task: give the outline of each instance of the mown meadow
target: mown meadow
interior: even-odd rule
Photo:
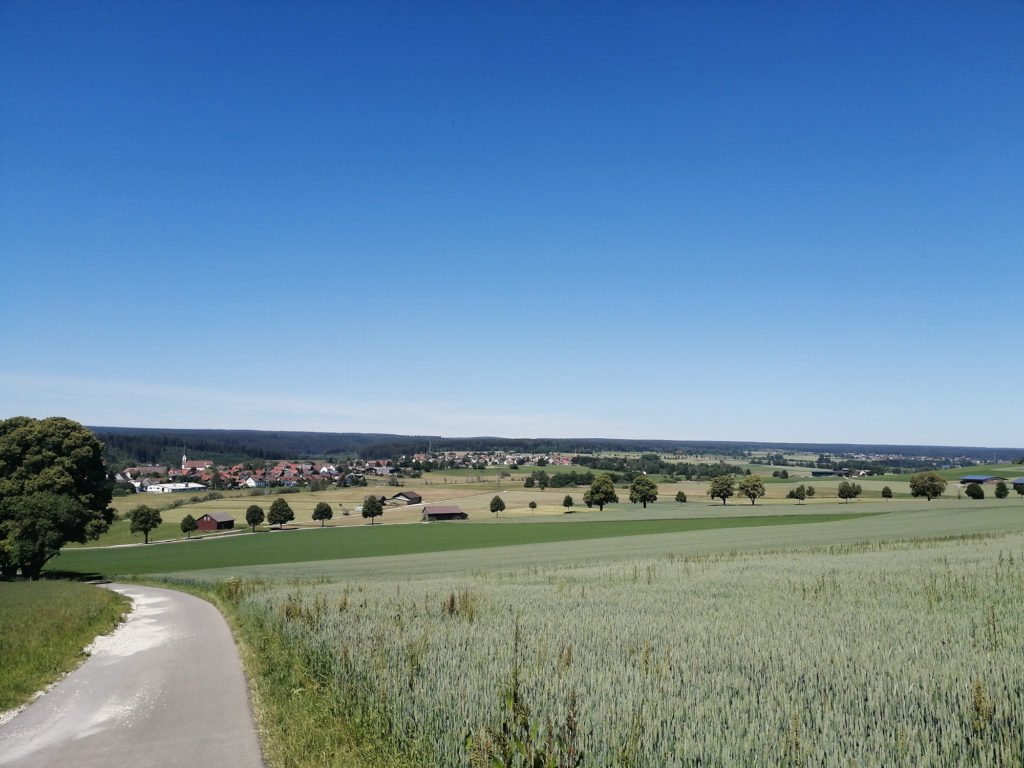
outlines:
[[[1024,766],[1024,514],[1005,505],[921,505],[911,510],[835,522],[765,528],[721,529],[479,550],[197,571],[174,575],[174,580],[215,589],[253,654],[269,648],[261,675],[278,679],[277,710],[265,686],[263,723],[272,765],[541,766]],[[372,748],[349,750],[347,763],[329,745],[332,730]],[[288,724],[308,717],[317,727],[294,729]]]
[[[36,582],[0,582],[0,713],[26,702],[33,694],[75,667],[85,658],[82,649],[97,635],[111,631],[130,607],[130,601],[122,595],[77,583],[40,581]]]

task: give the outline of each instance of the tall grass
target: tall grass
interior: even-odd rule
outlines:
[[[232,601],[240,616],[286,648],[337,719],[419,766],[527,765],[570,766],[1022,766],[1024,756],[1024,534],[845,547],[828,551],[667,556],[565,566],[553,563],[499,571],[387,580],[360,579],[337,583],[236,584]]]
[[[77,583],[40,581],[36,582],[0,582],[0,712],[27,702],[33,694],[75,667],[84,659],[83,650],[96,636],[111,631],[130,607],[130,600],[122,595],[92,586]]]

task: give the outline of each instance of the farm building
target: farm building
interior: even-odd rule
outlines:
[[[217,512],[211,512],[204,514],[196,520],[197,524],[199,530],[211,531],[216,530],[228,530],[234,528],[234,518],[229,514]]]
[[[1012,485],[1016,487],[1020,486],[1024,486],[1024,477],[1023,477],[1012,480]]]
[[[436,506],[425,507],[422,514],[424,521],[467,519],[468,515],[457,506],[453,505],[448,506],[444,505],[434,505]]]
[[[959,482],[964,485],[973,483],[980,484],[994,484],[1008,479],[1004,477],[985,475],[970,475],[959,478]]]
[[[413,505],[422,503],[422,496],[414,491],[404,491],[397,494],[390,499],[391,502],[399,502],[408,505]]]

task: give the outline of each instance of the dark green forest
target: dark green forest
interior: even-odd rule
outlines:
[[[106,444],[108,464],[178,464],[183,451],[193,458],[209,459],[219,464],[230,464],[251,460],[304,459],[386,459],[419,453],[446,451],[484,452],[497,450],[523,454],[556,453],[585,455],[606,452],[652,453],[743,458],[748,451],[780,450],[838,454],[862,453],[933,457],[937,459],[967,457],[994,463],[1013,460],[1021,456],[1022,449],[915,445],[905,446],[880,445],[619,439],[603,438],[533,438],[406,436],[382,433],[346,433],[246,430],[169,429],[92,426],[91,430]]]

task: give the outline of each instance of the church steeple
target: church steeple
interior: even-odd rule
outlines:
[[[187,454],[186,456],[184,445],[183,448],[183,452],[181,469],[184,470],[186,469],[187,461]]]

